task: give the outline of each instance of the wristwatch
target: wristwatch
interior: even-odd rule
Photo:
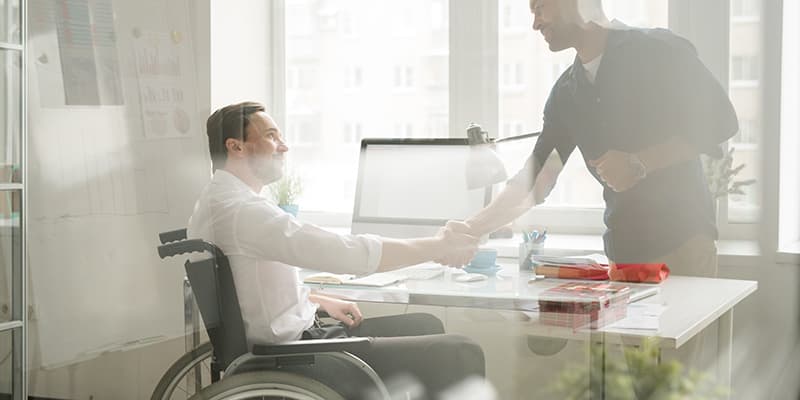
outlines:
[[[637,154],[631,153],[629,156],[628,162],[630,167],[633,172],[634,176],[639,180],[644,179],[647,175],[647,169],[645,165]]]

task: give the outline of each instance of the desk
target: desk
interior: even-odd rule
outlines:
[[[662,348],[678,348],[715,321],[719,321],[718,355],[719,359],[719,384],[729,387],[731,378],[733,307],[757,289],[757,282],[750,281],[672,276],[660,285],[660,295],[646,298],[641,302],[657,302],[667,306],[660,318],[659,331],[606,328],[580,331],[534,323],[530,334],[541,336],[576,339],[585,339],[588,334],[593,342],[597,340],[604,343],[608,334],[619,335],[624,344],[650,337],[660,338]],[[453,281],[449,270],[440,278],[423,281],[407,281],[394,286],[375,288],[331,285],[308,285],[323,293],[334,294],[354,301],[428,305],[448,307],[469,307],[532,312],[532,318],[537,318],[538,296],[542,291],[566,281],[547,279],[527,283],[532,276],[530,272],[518,271],[516,264],[507,264],[498,276],[481,282],[463,283]],[[301,277],[308,273],[301,271]]]

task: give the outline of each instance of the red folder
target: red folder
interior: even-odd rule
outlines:
[[[610,279],[614,281],[636,282],[647,283],[659,283],[665,280],[669,276],[670,271],[667,265],[663,263],[627,264],[616,264],[612,263],[608,272]]]

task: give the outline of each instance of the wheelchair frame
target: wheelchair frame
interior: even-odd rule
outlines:
[[[198,367],[210,359],[210,385],[203,389],[199,378],[194,389],[199,391],[190,399],[211,399],[218,400],[248,396],[271,396],[290,399],[321,399],[326,400],[343,399],[331,388],[329,383],[297,372],[313,372],[314,366],[332,362],[338,366],[343,362],[351,365],[358,378],[372,385],[373,392],[381,398],[388,399],[389,395],[386,387],[378,375],[370,366],[350,352],[368,345],[370,338],[351,338],[316,340],[305,340],[273,345],[255,345],[251,350],[247,349],[243,323],[228,259],[220,249],[213,244],[199,239],[187,239],[186,228],[159,234],[158,254],[162,259],[194,253],[205,253],[211,256],[197,261],[187,260],[184,265],[189,283],[210,340],[186,353],[173,363],[159,381],[151,396],[151,400],[172,400],[177,387],[191,372],[202,373]]]

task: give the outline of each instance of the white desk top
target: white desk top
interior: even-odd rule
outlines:
[[[565,282],[557,279],[546,279],[528,283],[532,273],[518,270],[517,265],[504,265],[504,269],[496,276],[484,281],[464,283],[454,281],[449,270],[439,278],[420,281],[407,281],[394,286],[375,288],[332,285],[310,285],[316,290],[341,296],[356,301],[393,303],[472,308],[515,310],[527,312],[533,321],[531,333],[543,336],[585,338],[588,333],[599,332],[617,334],[625,338],[639,338],[656,336],[662,339],[662,347],[678,348],[757,289],[757,282],[751,281],[671,276],[659,286],[661,294],[641,300],[642,302],[664,304],[666,308],[660,318],[658,331],[605,328],[591,332],[587,330],[577,331],[567,328],[538,324],[538,297],[541,292]],[[639,287],[650,287],[654,285],[629,284],[634,291]]]

